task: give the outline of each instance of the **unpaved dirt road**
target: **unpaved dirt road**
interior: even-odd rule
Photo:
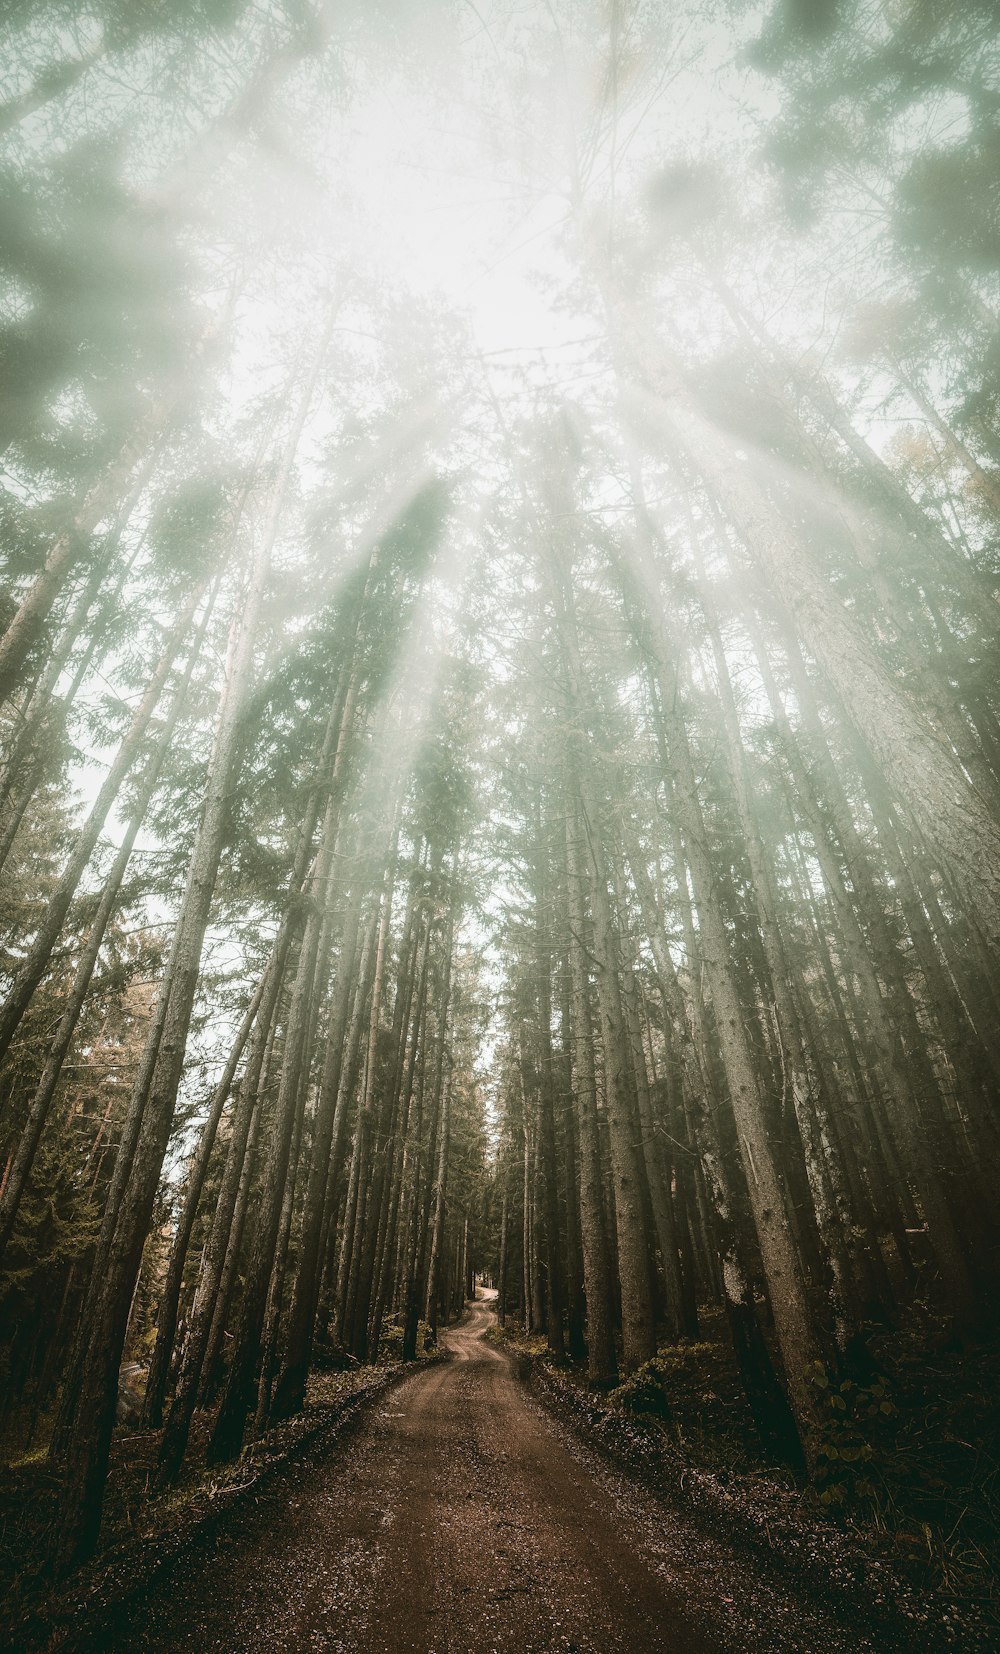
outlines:
[[[705,1651],[823,1651],[856,1653],[873,1645],[830,1621],[726,1546],[706,1538],[579,1443],[533,1401],[505,1358],[483,1339],[493,1317],[488,1303],[476,1303],[463,1324],[446,1334],[453,1361],[418,1372],[391,1391],[329,1455],[289,1471],[165,1581],[101,1645],[102,1651],[137,1654],[484,1654],[541,1654],[557,1650],[593,1654],[701,1654]]]

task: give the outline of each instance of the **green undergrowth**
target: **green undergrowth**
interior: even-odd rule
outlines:
[[[486,1335],[487,1341],[500,1348],[507,1348],[536,1359],[546,1359],[548,1352],[547,1340],[543,1334],[528,1334],[522,1323],[509,1317],[502,1328],[498,1323],[491,1327]]]
[[[661,1346],[653,1359],[612,1389],[596,1390],[589,1384],[585,1366],[567,1361],[559,1367],[560,1380],[588,1393],[594,1402],[642,1422],[674,1443],[691,1461],[716,1470],[753,1469],[760,1457],[751,1415],[744,1396],[731,1346],[724,1337],[716,1336],[715,1318],[711,1312],[703,1318],[709,1336],[700,1340]],[[494,1327],[487,1336],[497,1345],[553,1366],[544,1334],[526,1334],[522,1323],[509,1318],[505,1328]]]
[[[383,1328],[380,1339],[378,1359],[378,1366],[394,1365],[402,1360],[402,1352],[404,1329],[401,1324],[389,1323]],[[419,1321],[418,1326],[416,1352],[416,1360],[420,1360],[434,1357],[439,1353],[431,1326],[425,1321]]]
[[[842,1522],[884,1538],[949,1591],[1000,1598],[1000,1338],[995,1335],[961,1345],[950,1336],[945,1319],[920,1304],[904,1326],[872,1332],[869,1345],[875,1370],[860,1381],[816,1371],[811,1375],[820,1421],[816,1498]]]
[[[715,1471],[750,1471],[759,1466],[761,1456],[752,1417],[746,1401],[730,1346],[726,1342],[705,1339],[661,1346],[656,1355],[607,1394],[608,1406],[656,1425],[687,1458]]]
[[[812,1514],[847,1528],[899,1564],[924,1587],[939,1588],[958,1597],[1000,1600],[1000,1338],[961,1345],[950,1338],[945,1320],[920,1304],[902,1326],[869,1330],[867,1366],[863,1376],[834,1375],[819,1366],[809,1375],[816,1406],[818,1452],[813,1480],[801,1491]],[[584,1366],[569,1363],[555,1369],[544,1336],[528,1335],[516,1320],[490,1332],[491,1341],[559,1371],[558,1380],[588,1394],[588,1406],[622,1418],[678,1452],[693,1466],[727,1478],[764,1476],[791,1487],[791,1474],[767,1462],[746,1402],[721,1315],[703,1313],[701,1339],[659,1346],[656,1356],[607,1392],[591,1391]]]
[[[203,1461],[212,1422],[211,1414],[196,1413],[187,1458],[175,1485],[157,1490],[155,1478],[160,1432],[119,1429],[114,1437],[106,1491],[104,1515],[97,1554],[85,1573],[93,1583],[122,1568],[122,1557],[156,1554],[204,1518],[223,1508],[272,1466],[278,1464],[352,1396],[381,1387],[392,1372],[391,1362],[379,1366],[357,1364],[315,1371],[309,1376],[304,1411],[273,1427],[249,1445],[232,1465],[208,1467]],[[36,1606],[50,1594],[53,1585],[47,1563],[58,1526],[60,1503],[60,1481],[48,1463],[44,1443],[0,1468],[0,1647],[7,1646],[3,1636],[29,1605]]]

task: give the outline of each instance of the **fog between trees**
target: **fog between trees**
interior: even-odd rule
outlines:
[[[3,459],[0,838],[0,1337],[7,1457],[44,1447],[61,1491],[54,1557],[67,1567],[96,1545],[124,1361],[142,1368],[137,1397],[163,1486],[199,1456],[216,1465],[302,1406],[313,1367],[421,1351],[485,1272],[501,1305],[605,1390],[712,1327],[730,1348],[763,1457],[830,1487],[830,1394],[870,1393],[894,1337],[977,1346],[996,1305],[1000,926],[998,50],[992,5],[934,3],[415,6],[182,0],[165,7],[23,3],[5,8],[0,87],[0,442]]]

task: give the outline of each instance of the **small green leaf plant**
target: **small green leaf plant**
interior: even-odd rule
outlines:
[[[814,1480],[821,1503],[843,1511],[880,1504],[889,1496],[895,1453],[895,1439],[899,1415],[887,1379],[879,1374],[863,1385],[848,1377],[839,1380],[831,1376],[821,1362],[814,1363],[807,1374],[819,1422]]]

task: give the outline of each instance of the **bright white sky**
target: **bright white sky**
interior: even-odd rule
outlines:
[[[566,7],[562,35],[547,27],[548,7],[491,5],[457,7],[469,26],[456,32],[454,8],[418,7],[404,45],[387,53],[403,65],[390,68],[363,36],[348,72],[352,91],[294,125],[297,88],[290,84],[273,109],[277,137],[252,156],[252,181],[262,230],[342,264],[344,258],[373,283],[399,284],[418,298],[436,298],[467,320],[475,346],[499,375],[531,365],[533,380],[546,360],[557,378],[584,366],[593,324],[571,295],[573,271],[562,244],[571,216],[569,195],[572,164],[583,164],[581,221],[613,200],[635,200],[658,170],[707,146],[720,156],[746,138],[748,110],[763,114],[776,106],[772,89],[739,65],[731,31],[702,23],[675,33],[664,25],[660,50],[637,53],[617,89],[619,116],[611,122],[604,76],[605,51],[588,23],[602,8]],[[219,212],[244,214],[247,201],[221,200]]]

